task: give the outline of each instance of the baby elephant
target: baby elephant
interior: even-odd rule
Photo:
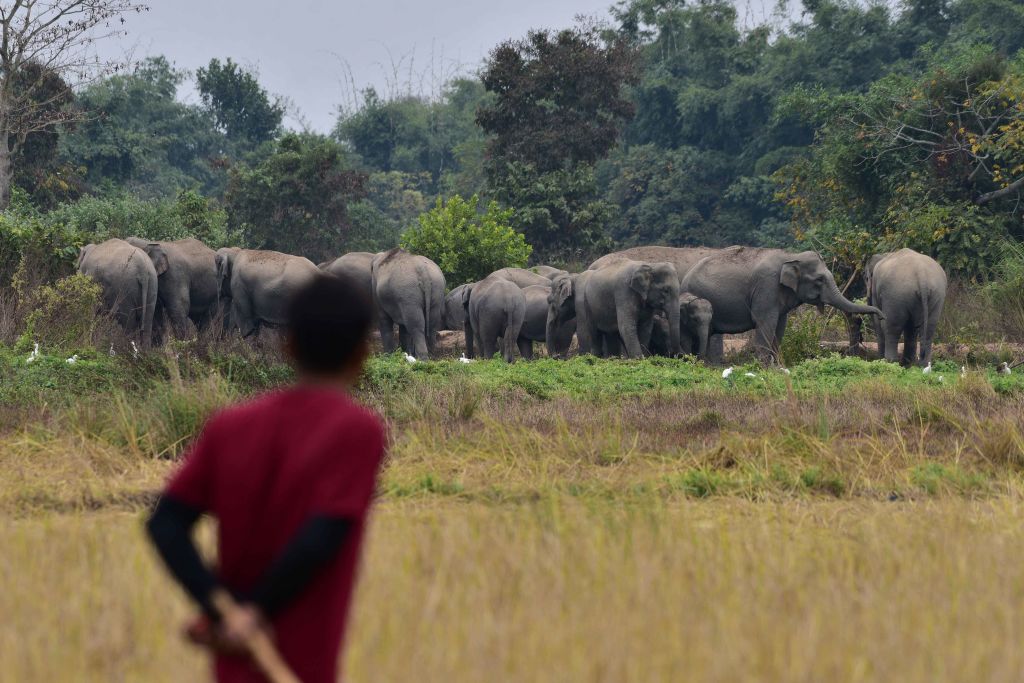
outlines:
[[[933,337],[943,309],[947,286],[946,273],[934,259],[910,249],[905,248],[898,251],[873,256],[868,262],[864,275],[868,304],[879,308],[884,316],[883,321],[874,316],[873,325],[877,337],[880,356],[891,362],[897,361],[899,337],[904,336],[904,348],[901,361],[905,366],[918,362],[924,366],[931,362]],[[918,341],[920,341],[920,353],[918,357]]]
[[[713,313],[712,304],[707,300],[696,296],[688,292],[684,292],[679,295],[680,321],[680,345],[683,353],[694,355],[706,360]],[[668,355],[668,322],[665,318],[658,316],[653,327],[648,350],[657,355]]]

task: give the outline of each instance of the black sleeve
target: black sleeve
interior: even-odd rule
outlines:
[[[218,585],[217,579],[203,561],[192,539],[191,531],[203,512],[167,496],[160,498],[146,525],[149,536],[172,575],[208,615],[215,616],[216,612],[210,601],[211,594]]]
[[[324,567],[334,558],[352,529],[353,521],[342,517],[316,516],[307,521],[279,555],[258,583],[250,598],[265,615],[272,616],[283,608],[302,592]]]

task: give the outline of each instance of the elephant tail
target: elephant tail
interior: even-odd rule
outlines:
[[[507,311],[506,326],[502,338],[503,356],[507,362],[512,362],[521,330],[525,320],[525,311],[526,307],[524,298],[521,296],[515,299],[513,304]]]

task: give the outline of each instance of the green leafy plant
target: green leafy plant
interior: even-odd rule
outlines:
[[[426,256],[436,262],[444,273],[450,286],[479,280],[495,270],[505,267],[524,267],[532,251],[524,236],[509,225],[513,210],[500,208],[496,202],[490,202],[483,213],[476,211],[479,200],[476,195],[467,200],[455,194],[445,202],[439,197],[433,209],[419,216],[418,224],[408,229],[401,237],[401,245],[412,252]]]

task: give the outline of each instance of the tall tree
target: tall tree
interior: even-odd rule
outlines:
[[[487,149],[487,176],[490,193],[516,210],[516,219],[532,244],[543,253],[593,247],[603,240],[608,205],[598,200],[593,165],[608,154],[617,142],[622,127],[633,115],[633,106],[624,88],[635,79],[634,51],[621,41],[606,42],[595,27],[578,27],[557,32],[531,31],[525,39],[501,44],[491,53],[481,80],[493,97],[478,109],[477,122],[491,137]]]
[[[121,63],[100,58],[92,48],[102,38],[123,34],[124,14],[142,11],[147,7],[130,0],[15,0],[0,5],[0,209],[9,206],[14,169],[12,161],[24,146],[29,135],[84,115],[65,107],[53,106],[66,95],[60,89],[49,96],[42,95],[52,84],[51,78],[55,75],[67,81],[79,83],[121,69]],[[36,77],[27,77],[33,69]]]
[[[285,110],[284,104],[280,98],[272,98],[260,84],[256,74],[239,66],[229,58],[223,63],[214,57],[206,67],[199,68],[196,73],[197,86],[203,102],[210,110],[218,125],[230,140],[254,146],[272,139],[280,128]]]

